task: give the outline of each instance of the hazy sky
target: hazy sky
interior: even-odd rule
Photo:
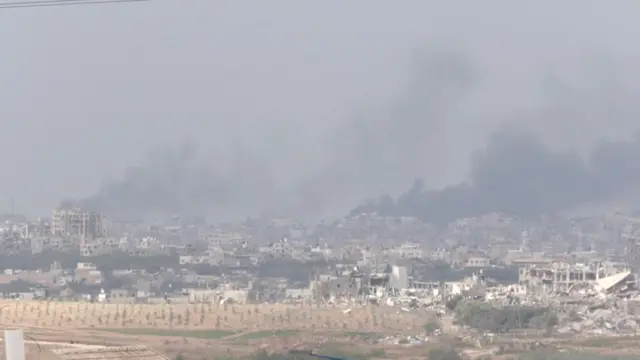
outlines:
[[[221,174],[243,161],[253,164],[246,174],[280,189],[269,194],[309,186],[323,189],[310,197],[337,197],[335,208],[343,210],[366,196],[405,191],[417,175],[425,178],[428,187],[441,187],[464,179],[469,169],[469,154],[485,145],[487,137],[506,121],[520,122],[534,129],[553,147],[587,148],[601,137],[621,138],[640,128],[633,98],[637,99],[640,51],[639,1],[494,1],[472,2],[415,1],[271,1],[157,0],[146,3],[0,10],[0,116],[2,127],[3,174],[0,179],[0,210],[8,210],[13,195],[17,210],[32,215],[46,215],[62,198],[91,196],[106,178],[120,178],[127,167],[142,164],[152,150],[192,141],[209,164]],[[372,151],[387,155],[377,163],[363,155]],[[275,199],[256,196],[256,210]],[[337,168],[351,168],[335,177],[332,171]]]

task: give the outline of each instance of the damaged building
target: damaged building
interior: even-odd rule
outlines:
[[[596,284],[601,279],[622,273],[630,273],[630,270],[618,264],[598,262],[594,262],[585,264],[573,264],[562,262],[554,262],[545,266],[532,266],[524,267],[519,270],[519,283],[524,286],[531,289],[540,288],[550,290],[556,292],[569,292],[573,287],[585,284]]]
[[[322,300],[343,298],[352,299],[358,299],[362,300],[367,297],[374,297],[378,298],[389,294],[393,294],[403,289],[409,288],[410,284],[410,280],[407,268],[402,266],[392,266],[390,273],[371,273],[366,275],[357,267],[350,270],[337,271],[332,274],[324,274],[316,275],[311,284],[313,295],[316,300]]]

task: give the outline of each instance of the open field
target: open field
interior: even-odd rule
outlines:
[[[133,329],[208,330],[217,330],[235,333],[269,329],[330,330],[378,332],[398,332],[417,331],[428,319],[429,313],[403,313],[394,308],[370,306],[366,307],[355,307],[347,314],[343,313],[344,308],[320,307],[305,305],[274,305],[270,304],[246,305],[182,304],[118,304],[29,301],[2,301],[0,305],[0,324],[8,326],[34,327],[38,328],[85,329],[101,328],[106,329]]]
[[[176,337],[191,338],[214,339],[224,338],[236,333],[232,331],[218,330],[188,330],[166,329],[133,328],[121,328],[119,329],[101,329],[104,331],[112,332],[125,335],[140,335],[163,336]]]
[[[0,301],[0,325],[6,328],[24,328],[27,335],[40,341],[79,342],[98,345],[147,344],[173,355],[181,352],[186,358],[189,353],[209,353],[213,347],[217,352],[227,355],[245,354],[260,349],[280,350],[303,346],[324,346],[330,342],[334,348],[344,347],[352,351],[385,353],[382,348],[371,348],[370,337],[388,334],[417,334],[433,315],[427,312],[406,313],[393,308],[372,306],[366,307],[353,307],[347,314],[344,307],[321,307],[305,305],[284,305],[260,304],[256,305],[174,304],[112,304],[72,302],[17,301]]]
[[[380,359],[424,359],[430,347],[445,343],[455,346],[472,359],[490,355],[494,358],[511,358],[527,350],[513,344],[522,343],[543,342],[568,351],[591,351],[626,354],[640,354],[640,343],[636,337],[578,339],[574,338],[537,338],[529,336],[500,338],[497,343],[478,348],[472,341],[459,339],[451,333],[419,346],[373,344],[372,339],[399,334],[414,335],[420,333],[424,324],[434,319],[434,315],[426,311],[403,312],[390,307],[354,307],[346,314],[342,308],[283,305],[238,305],[218,306],[206,304],[137,305],[23,301],[2,301],[0,305],[0,324],[4,328],[24,328],[27,340],[47,346],[58,346],[72,342],[97,346],[147,344],[171,356],[181,355],[186,359],[211,360],[249,355],[259,349],[282,351],[295,348],[317,348],[326,353],[347,355],[355,359],[373,358]],[[447,318],[440,322],[446,330]],[[498,349],[506,350],[504,354],[494,353]]]
[[[314,348],[326,353],[347,356],[354,359],[361,359],[374,355],[378,358],[383,358],[396,352],[386,350],[382,345],[372,345],[362,341],[353,341],[349,334],[328,332],[318,333],[310,331],[258,331],[243,334],[239,336],[215,339],[209,339],[202,337],[191,337],[171,336],[163,331],[158,335],[146,333],[131,335],[129,330],[124,333],[110,329],[88,330],[90,331],[70,330],[63,332],[46,329],[26,329],[27,339],[36,339],[42,349],[71,346],[79,347],[129,345],[146,344],[174,358],[179,355],[188,360],[212,360],[231,359],[248,357],[261,349],[269,351],[283,352],[295,348]],[[28,356],[28,360],[41,358],[37,356],[34,358]],[[405,353],[407,349],[395,349]],[[32,346],[32,353],[36,351]],[[395,356],[390,358],[399,358]]]

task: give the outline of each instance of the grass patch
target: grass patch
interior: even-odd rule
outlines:
[[[367,357],[372,358],[387,358],[388,356],[385,350],[383,349],[373,349],[367,354],[366,355]]]
[[[607,337],[603,336],[604,337],[597,337],[585,339],[564,342],[570,346],[575,345],[584,347],[603,348],[614,348],[625,344],[629,342],[635,345],[640,339],[640,337],[636,336],[629,336],[615,337],[611,336]]]
[[[366,332],[351,331],[347,332],[343,332],[344,336],[349,337],[353,337],[358,338],[364,340],[372,340],[380,338],[381,334],[374,332]]]
[[[281,329],[277,330],[263,330],[247,333],[237,337],[236,339],[239,341],[243,341],[252,340],[270,337],[274,336],[279,337],[285,337],[297,335],[299,332],[299,330],[291,329]]]
[[[612,355],[602,354],[595,352],[568,352],[546,351],[537,351],[524,354],[517,358],[520,360],[638,360],[638,355]]]
[[[216,330],[191,330],[157,329],[101,329],[99,330],[104,331],[122,334],[135,335],[160,336],[166,336],[179,337],[192,338],[213,339],[217,339],[234,334],[234,331]]]
[[[386,352],[382,349],[376,349],[364,351],[359,351],[343,344],[330,343],[326,343],[321,345],[319,350],[315,352],[323,355],[331,356],[340,357],[352,360],[368,360],[374,358],[383,358],[387,356]]]

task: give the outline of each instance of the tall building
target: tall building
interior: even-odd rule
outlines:
[[[55,236],[70,236],[74,235],[79,236],[85,239],[104,237],[105,233],[104,215],[101,213],[84,211],[78,207],[71,209],[57,209],[53,211],[51,221],[51,233]]]

